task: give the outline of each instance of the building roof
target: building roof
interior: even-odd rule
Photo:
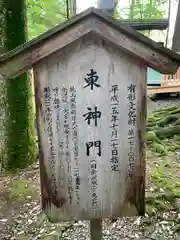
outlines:
[[[73,42],[88,34],[92,34],[105,40],[110,42],[130,55],[137,58],[141,63],[150,67],[162,73],[175,73],[180,63],[180,56],[176,53],[175,53],[136,31],[131,27],[126,24],[122,23],[118,20],[114,19],[109,15],[102,11],[94,8],[90,8],[67,21],[53,28],[34,39],[5,54],[0,56],[0,74],[5,78],[19,75],[24,71],[30,68],[39,61],[44,58],[60,49],[64,48]]]
[[[166,30],[168,28],[169,24],[169,20],[167,19],[124,19],[120,19],[119,22],[122,23],[129,25],[131,27],[136,30],[142,30],[140,31],[147,30]]]

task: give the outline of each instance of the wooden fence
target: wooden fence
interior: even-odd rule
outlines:
[[[180,94],[180,67],[177,72],[175,73],[177,74],[171,75],[164,75],[164,77],[162,81],[161,82],[160,86],[148,86],[148,94],[165,93],[172,93],[179,92]]]

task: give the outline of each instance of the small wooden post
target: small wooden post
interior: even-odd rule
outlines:
[[[91,220],[90,223],[90,230],[91,240],[101,240],[102,238],[102,219],[93,219],[95,220]]]
[[[91,240],[101,240],[102,238],[102,219],[95,219],[90,221],[90,230]],[[99,9],[101,9],[110,15],[112,15],[114,10],[114,0],[100,0],[98,6]]]

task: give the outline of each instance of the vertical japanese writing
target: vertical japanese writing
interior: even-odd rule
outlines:
[[[61,97],[63,105],[64,115],[64,139],[65,137],[64,148],[65,162],[67,162],[68,168],[68,187],[69,203],[72,204],[72,189],[73,191],[72,184],[71,167],[70,157],[69,140],[69,134],[70,130],[69,121],[69,114],[68,97],[68,89],[63,87],[61,90]]]
[[[61,134],[60,129],[60,103],[59,92],[59,88],[57,87],[53,88],[52,90],[54,94],[53,95],[53,106],[55,110],[56,114],[56,130],[58,142],[57,143],[58,149],[57,147],[57,152],[58,158],[60,162],[60,169],[63,165],[62,160],[63,153],[63,149],[64,143],[60,138]],[[64,179],[62,174],[60,174],[59,178],[60,184],[63,184],[64,183]]]
[[[57,129],[57,124],[58,122],[57,121],[59,121],[59,116],[60,102],[59,95],[59,91],[58,87],[53,88],[52,90],[54,94],[53,102],[53,106],[56,111],[56,120],[57,120],[56,123],[56,127]]]
[[[89,126],[91,123],[92,118],[94,121],[95,126],[97,126],[97,119],[101,117],[101,112],[99,111],[97,111],[97,107],[94,107],[94,113],[90,107],[86,108],[88,109],[88,112],[82,116],[86,117],[85,118],[85,121],[86,119]]]
[[[99,78],[99,75],[98,77],[97,72],[92,69],[90,69],[90,73],[87,74],[88,77],[83,79],[86,81],[87,84],[83,87],[86,88],[90,86],[91,90],[95,89],[94,88],[94,86],[98,88],[100,87],[100,83],[99,85],[97,82]]]
[[[78,151],[78,129],[76,119],[76,90],[74,86],[70,86],[70,107],[71,111],[72,129],[72,146],[73,150],[72,152],[74,161],[75,161],[74,175],[75,179],[75,192],[77,204],[79,204],[80,198],[79,192],[80,186],[79,166]]]
[[[118,143],[119,133],[118,129],[119,127],[118,123],[119,117],[118,104],[119,106],[118,94],[119,92],[118,85],[112,85],[110,90],[110,94],[111,112],[111,127],[110,125],[111,131],[111,161],[110,159],[111,165],[111,170],[114,171],[119,171],[119,156]]]
[[[93,146],[97,148],[98,148],[98,150],[97,155],[100,156],[101,156],[101,141],[93,141],[95,142],[91,141],[93,142],[87,142],[86,145],[86,155],[89,156],[90,156],[90,150]]]
[[[92,207],[95,208],[97,207],[97,201],[98,197],[97,196],[97,191],[96,193],[97,189],[97,165],[95,160],[91,160],[90,163],[90,167],[91,179],[91,183],[92,199]]]
[[[45,87],[44,90],[45,108],[45,113],[47,125],[48,140],[50,148],[49,154],[48,158],[50,163],[52,172],[51,185],[52,194],[54,195],[57,194],[56,183],[55,170],[54,172],[55,166],[55,149],[53,145],[53,138],[52,121],[52,117],[51,100],[51,91],[50,87]]]
[[[92,203],[92,207],[97,209],[98,203],[97,188],[98,184],[97,179],[97,157],[101,157],[101,140],[96,140],[94,141],[90,141],[85,143],[86,153],[87,156],[91,158],[90,161],[90,172],[91,177],[90,179],[91,185]],[[97,127],[98,125],[98,119],[101,119],[101,115],[102,115],[101,111],[99,110],[97,106],[88,106],[86,111],[83,115],[84,119],[87,123],[87,125],[92,125],[90,126]],[[87,78],[84,78],[86,85],[82,87],[85,88],[89,87],[92,92],[95,88],[98,88],[102,86],[98,83],[99,77],[97,73],[97,72],[92,69],[90,69],[90,73],[87,74]],[[96,155],[92,157],[92,148],[96,148]]]
[[[128,126],[129,124],[128,133],[128,143],[129,147],[128,158],[128,175],[131,179],[133,177],[133,173],[135,158],[135,153],[134,149],[135,145],[135,136],[136,118],[136,102],[135,104],[136,98],[136,85],[130,84],[127,89],[128,93],[128,98],[127,96],[128,102]]]

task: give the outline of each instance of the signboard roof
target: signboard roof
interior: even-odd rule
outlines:
[[[133,57],[135,57],[144,65],[151,67],[160,72],[165,74],[168,73],[175,73],[180,63],[180,56],[138,32],[126,24],[121,23],[119,20],[114,19],[103,11],[94,8],[90,8],[69,20],[55,27],[36,38],[28,42],[5,54],[0,57],[0,74],[5,78],[19,75],[24,71],[30,68],[40,60],[75,41],[88,34],[95,34],[96,36],[112,43]]]

